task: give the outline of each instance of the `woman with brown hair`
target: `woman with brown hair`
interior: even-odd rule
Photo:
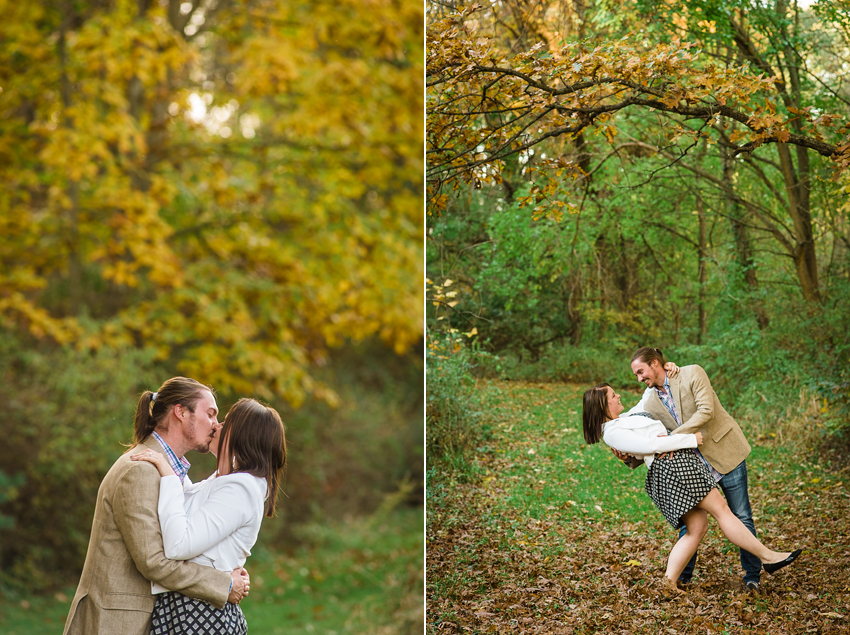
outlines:
[[[210,445],[210,450],[217,458],[217,471],[206,480],[183,489],[168,461],[161,453],[149,452],[132,455],[132,460],[152,462],[161,474],[158,509],[165,554],[171,560],[187,560],[226,571],[242,568],[256,541],[263,516],[273,517],[281,473],[286,463],[286,447],[284,426],[277,411],[252,399],[242,398],[230,409]],[[248,631],[245,619],[238,605],[228,603],[222,610],[208,604],[162,588],[154,588],[159,595],[152,616],[152,635],[215,633],[241,635]]]
[[[600,384],[584,393],[583,410],[583,433],[587,444],[594,444],[601,440],[614,449],[642,459],[648,468],[645,486],[646,492],[671,525],[677,529],[684,523],[688,531],[675,544],[668,559],[665,581],[671,591],[677,592],[676,581],[706,532],[708,513],[716,519],[724,535],[735,545],[757,556],[768,573],[772,573],[792,563],[800,554],[802,550],[780,553],[769,549],[760,542],[731,511],[717,488],[716,482],[706,466],[692,450],[702,444],[702,433],[668,435],[665,427],[646,413],[633,413],[629,416],[621,417],[624,408],[617,393],[607,384]],[[668,453],[669,457],[663,459],[655,455]]]

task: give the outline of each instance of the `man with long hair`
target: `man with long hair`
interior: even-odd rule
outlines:
[[[697,452],[720,487],[731,510],[755,537],[756,535],[749,498],[746,459],[752,449],[738,424],[721,405],[704,370],[698,365],[683,366],[675,377],[666,371],[664,354],[657,348],[643,347],[636,351],[631,360],[631,368],[637,379],[647,387],[640,401],[630,412],[647,412],[662,423],[671,434],[690,434],[701,432],[705,440]],[[759,558],[742,549],[740,555],[747,591],[758,591],[762,566]],[[690,583],[696,561],[695,553],[678,579],[684,586]],[[616,455],[624,460],[633,469],[642,462],[614,451]],[[680,538],[688,529],[680,527]]]
[[[186,561],[170,560],[165,557],[157,509],[160,487],[160,474],[151,464],[130,460],[134,453],[153,451],[165,455],[181,480],[188,483],[186,451],[208,452],[214,432],[219,428],[218,411],[213,390],[193,379],[175,377],[165,382],[157,392],[145,391],[138,403],[135,417],[133,446],[117,460],[104,478],[99,489],[89,546],[81,578],[65,626],[64,635],[91,635],[95,634],[150,635],[151,615],[155,602],[151,584],[155,583],[222,608],[228,602],[238,603],[248,590],[249,580],[243,568],[228,572]]]

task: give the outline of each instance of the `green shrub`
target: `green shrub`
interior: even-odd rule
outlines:
[[[844,366],[834,369],[834,374],[828,377],[811,379],[811,384],[822,403],[821,412],[828,431],[833,434],[844,436],[850,431],[850,372],[846,361]]]
[[[784,442],[794,444],[801,449],[813,449],[825,435],[842,437],[850,428],[850,347],[847,335],[850,330],[850,316],[842,299],[850,295],[835,289],[833,301],[821,307],[786,302],[786,311],[777,311],[768,329],[759,329],[754,320],[729,321],[704,345],[679,346],[669,351],[669,357],[681,364],[697,363],[705,368],[723,404],[742,424],[746,422],[757,436],[781,434]]]
[[[620,387],[637,385],[629,367],[628,361],[633,351],[619,350],[609,347],[600,349],[587,346],[558,345],[552,344],[546,348],[537,360],[532,360],[513,350],[502,351],[497,354],[480,354],[477,359],[478,363],[475,370],[476,376],[518,381],[541,382],[571,382],[592,385],[603,382]]]
[[[1,332],[0,353],[4,362],[0,384],[0,399],[4,405],[3,440],[0,449],[0,592],[50,591],[76,583],[85,558],[98,489],[102,478],[131,440],[133,416],[140,392],[156,388],[174,372],[144,350],[103,350],[93,354],[48,346],[18,337],[15,333]],[[399,356],[383,345],[368,342],[339,350],[315,376],[340,395],[338,408],[313,401],[296,410],[279,401],[269,404],[279,409],[287,427],[289,464],[276,518],[264,521],[264,533],[272,543],[292,548],[299,524],[338,521],[373,514],[390,495],[403,492],[402,507],[420,506],[423,500],[423,418],[422,363],[418,355]],[[213,456],[191,453],[192,479],[207,477],[214,469]],[[240,395],[217,393],[217,402],[223,414]]]
[[[97,490],[102,477],[131,439],[133,415],[138,396],[143,389],[157,386],[151,376],[151,353],[143,351],[101,351],[93,354],[67,349],[42,347],[36,342],[22,341],[6,331],[0,338],[0,355],[4,361],[0,386],[0,400],[4,405],[4,438],[0,448],[0,463],[6,473],[16,475],[15,495],[0,501],[0,514],[11,519],[0,530],[0,554],[4,583],[18,582],[34,590],[46,590],[79,574],[86,553]]]
[[[264,530],[276,536],[275,542],[283,547],[310,540],[297,527],[302,524],[332,523],[375,513],[387,496],[406,490],[402,506],[421,505],[424,499],[423,406],[422,359],[419,351],[400,357],[380,343],[373,341],[335,351],[325,367],[316,371],[315,377],[334,389],[340,400],[336,408],[310,398],[298,410],[276,402],[285,423],[290,460],[284,485],[286,497],[280,499],[278,518],[267,519]]]
[[[19,488],[24,482],[24,478],[22,474],[8,475],[0,471],[0,505],[9,502],[17,497]],[[14,524],[15,520],[13,517],[0,514],[0,530],[11,528]]]
[[[775,299],[776,306],[769,306],[772,317],[769,328],[760,328],[752,312],[719,311],[703,344],[679,342],[670,334],[646,341],[625,327],[616,341],[603,340],[592,345],[573,346],[561,343],[548,345],[535,361],[520,349],[507,348],[476,357],[475,376],[519,381],[568,382],[590,385],[604,381],[620,389],[640,390],[629,368],[629,359],[638,345],[652,345],[662,349],[668,359],[681,365],[698,364],[706,370],[723,405],[743,425],[747,435],[755,439],[776,437],[800,450],[813,450],[819,445],[847,438],[850,425],[850,315],[845,309],[850,303],[850,289],[833,288],[830,301],[819,307],[787,298]]]
[[[473,350],[461,341],[461,336],[455,333],[432,335],[427,348],[426,397],[427,456],[430,465],[433,460],[452,460],[477,447],[484,438],[479,400],[475,390],[475,380],[472,373],[474,356]]]

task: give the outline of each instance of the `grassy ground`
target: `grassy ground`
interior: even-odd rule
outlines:
[[[266,635],[346,635],[350,634],[405,635],[423,632],[422,510],[397,510],[341,524],[312,528],[313,549],[301,549],[290,555],[277,554],[260,542],[247,564],[252,580],[251,594],[242,604],[250,632]],[[5,598],[0,601],[0,632],[4,635],[53,635],[61,632],[75,588],[70,587],[52,597],[28,598]]]
[[[800,562],[774,576],[762,575],[762,593],[750,596],[742,591],[738,550],[724,539],[713,521],[701,548],[694,590],[679,601],[665,600],[658,587],[675,534],[642,490],[645,469],[627,470],[603,444],[586,447],[580,431],[581,386],[481,381],[479,389],[493,434],[461,470],[429,472],[427,523],[427,629],[429,633],[594,633],[599,631],[618,633],[850,633],[850,544],[850,476],[847,471],[806,460],[764,439],[756,443],[748,463],[751,499],[760,539],[778,550],[806,547]],[[638,397],[623,396],[624,406],[634,405]]]

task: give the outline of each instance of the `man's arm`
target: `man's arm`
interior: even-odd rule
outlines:
[[[616,458],[622,461],[625,465],[631,469],[635,469],[639,466],[644,464],[643,460],[624,452],[621,452],[615,448],[611,447],[610,449]]]
[[[139,571],[146,578],[167,588],[208,602],[222,609],[230,596],[232,578],[229,573],[186,561],[170,560],[165,557],[157,512],[160,475],[154,466],[140,462],[130,464],[118,481],[112,502],[113,512],[116,524]]]
[[[691,366],[691,376],[687,386],[682,386],[692,392],[698,410],[674,432],[678,434],[694,433],[701,430],[714,416],[714,403],[715,395],[708,377],[704,370],[699,366]]]

